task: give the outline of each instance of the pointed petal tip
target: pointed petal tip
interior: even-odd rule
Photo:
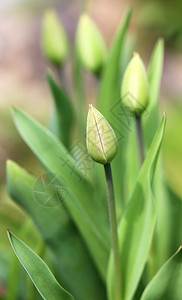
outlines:
[[[139,53],[137,52],[133,52],[133,57],[140,57]]]

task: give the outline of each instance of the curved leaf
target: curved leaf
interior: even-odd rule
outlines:
[[[142,117],[142,130],[144,138],[144,147],[147,153],[153,139],[159,123],[158,101],[160,88],[163,64],[164,48],[163,41],[160,39],[156,44],[153,51],[150,64],[148,73],[149,87],[149,104],[145,112]],[[132,120],[130,120],[131,124],[130,129],[130,133],[128,139],[128,145],[126,159],[127,157],[126,170],[126,178],[127,178],[125,186],[126,186],[126,195],[129,200],[135,184],[135,179],[138,175],[140,167],[138,157],[139,159],[138,147],[138,143],[136,133],[136,124],[132,124]],[[137,149],[134,153],[133,149]]]
[[[131,10],[127,14],[115,40],[112,47],[102,74],[97,108],[104,116],[109,122],[115,132],[116,135],[119,142],[118,154],[112,163],[113,178],[115,185],[115,192],[117,209],[117,213],[118,217],[120,217],[124,204],[125,176],[120,177],[120,169],[124,174],[125,170],[125,155],[127,144],[126,140],[129,132],[130,131],[128,121],[128,117],[124,108],[121,101],[120,91],[121,79],[121,68],[120,66],[122,54],[124,50],[126,35],[129,26],[131,15]],[[126,141],[123,143],[123,139]],[[119,164],[120,168],[117,168]]]
[[[171,219],[171,202],[169,198],[169,194],[167,189],[163,180],[163,163],[160,157],[157,168],[154,185],[154,195],[157,195],[156,207],[157,215],[157,219],[154,236],[154,240],[152,248],[153,249],[150,254],[149,265],[149,271],[150,277],[153,277],[156,272],[162,265],[172,254],[176,248],[173,248],[173,251],[170,250],[173,243],[173,235],[169,234],[173,225],[173,219]],[[147,110],[146,116],[143,117],[142,121],[144,136],[145,147],[147,151],[150,146],[159,122],[159,109],[158,104],[159,100],[160,88],[163,66],[164,54],[164,41],[160,39],[156,44],[152,54],[151,60],[148,73],[149,85],[149,106]]]
[[[39,292],[43,299],[48,300],[58,300],[56,299],[65,300],[69,300],[74,299],[66,290],[61,287],[48,267],[42,259],[31,249],[14,235],[8,231],[8,236],[13,249],[16,255],[20,262],[23,266]]]
[[[146,288],[141,298],[141,300],[163,300],[161,299],[170,300],[181,300],[182,298],[182,245],[181,245],[178,250],[161,268]]]
[[[160,89],[162,73],[163,68],[164,52],[164,43],[162,39],[160,39],[156,44],[152,54],[151,60],[148,73],[149,87],[149,105],[147,109],[146,118],[145,116],[142,118],[144,137],[145,144],[147,149],[149,148],[154,136],[158,126],[159,122],[159,113],[158,102]]]
[[[120,79],[121,75],[120,68],[120,59],[124,46],[126,35],[130,21],[131,15],[131,9],[127,14],[115,40],[112,47],[110,52],[105,66],[102,75],[100,86],[98,104],[98,108],[105,117],[110,119],[111,116],[110,111],[115,103],[116,100],[117,102],[120,98]]]
[[[131,300],[135,292],[144,268],[148,255],[152,239],[155,222],[155,216],[156,216],[151,187],[153,179],[154,171],[163,137],[166,119],[165,115],[164,115],[153,141],[145,161],[139,174],[130,202],[129,202],[123,217],[120,222],[118,231],[119,241],[119,248],[121,261],[122,281],[122,293],[123,297],[122,300]],[[111,252],[111,254],[108,271],[108,289],[109,299],[116,299],[114,292],[113,257]]]
[[[24,140],[46,169],[50,172],[58,175],[58,180],[61,187],[66,187],[68,190],[65,205],[68,210],[71,217],[85,241],[88,249],[103,279],[105,280],[110,246],[109,226],[105,208],[106,203],[100,203],[97,198],[93,196],[94,189],[91,183],[86,178],[82,172],[77,168],[74,160],[70,155],[60,141],[45,128],[31,118],[16,109],[13,110],[16,125],[19,132]],[[99,209],[99,215],[95,212]]]
[[[45,242],[51,250],[53,260],[53,264],[59,276],[62,286],[70,291],[76,299],[85,300],[89,294],[95,300],[105,299],[105,288],[84,243],[77,230],[70,218],[62,200],[68,201],[65,193],[65,198],[57,197],[57,186],[51,186],[55,189],[46,190],[46,199],[50,199],[48,207],[41,202],[41,198],[40,192],[45,190],[42,182],[39,182],[39,188],[35,189],[37,181],[37,178],[31,175],[15,163],[9,160],[7,163],[7,185],[10,196],[14,199],[17,204],[21,205],[31,217],[41,234]],[[62,188],[62,192],[64,193],[66,189]],[[42,176],[41,179],[47,179]],[[53,206],[50,204],[56,204]]]
[[[53,77],[50,72],[47,72],[47,79],[53,96],[55,107],[53,115],[51,121],[50,125],[50,129],[62,142],[65,146],[67,148],[69,148],[70,144],[70,136],[74,118],[73,108],[71,103],[70,100],[67,95],[60,87],[55,81]]]

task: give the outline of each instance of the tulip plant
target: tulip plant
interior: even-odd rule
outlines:
[[[182,202],[172,190],[165,179],[161,149],[166,123],[166,113],[160,116],[158,102],[163,61],[163,41],[159,39],[153,51],[147,71],[139,55],[135,53],[130,62],[130,51],[126,40],[131,14],[129,11],[112,44],[111,49],[107,50],[106,44],[99,30],[91,18],[85,13],[81,16],[77,27],[73,68],[73,92],[62,84],[57,83],[52,73],[47,72],[47,79],[54,99],[54,112],[47,128],[20,110],[13,108],[13,115],[15,124],[21,136],[46,170],[47,181],[37,179],[11,160],[7,161],[7,186],[12,199],[30,215],[45,242],[45,246],[50,252],[51,265],[50,269],[38,254],[9,230],[8,235],[13,250],[38,291],[36,299],[41,298],[48,300],[67,299],[88,300],[139,300],[178,300],[182,299],[182,218]],[[54,11],[48,11],[44,16],[42,46],[45,56],[54,67],[62,73],[68,56],[68,40],[64,29]],[[90,104],[86,122],[87,107],[84,90],[87,86],[83,84],[84,72],[90,72],[98,81],[98,97],[94,105]],[[19,299],[16,294],[12,299]]]

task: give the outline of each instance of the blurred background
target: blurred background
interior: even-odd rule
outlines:
[[[163,148],[165,164],[165,174],[176,193],[182,197],[182,137],[181,133],[182,129],[182,24],[181,20],[182,2],[178,0],[171,1],[167,0],[156,1],[150,0],[146,1],[142,0],[131,1],[109,0],[86,1],[72,0],[51,0],[0,0],[0,7],[0,271],[1,275],[0,288],[0,298],[6,292],[3,288],[3,279],[8,277],[12,253],[6,235],[6,228],[10,227],[16,235],[22,230],[22,226],[28,219],[25,213],[14,204],[7,195],[5,183],[5,163],[8,158],[14,160],[31,172],[38,175],[41,171],[39,164],[19,136],[12,121],[10,109],[13,105],[24,110],[38,119],[44,124],[48,123],[52,102],[51,95],[45,77],[45,72],[49,65],[45,60],[41,51],[40,41],[41,33],[41,24],[44,11],[49,7],[54,7],[63,23],[69,38],[69,42],[72,48],[74,41],[74,35],[79,15],[84,5],[88,6],[88,10],[100,29],[109,47],[116,31],[128,8],[132,7],[133,13],[129,36],[131,42],[135,44],[135,50],[140,53],[147,67],[154,44],[159,37],[165,38],[165,56],[160,98],[160,111],[167,111],[167,125]],[[34,248],[41,238],[33,226],[28,237],[28,244]],[[98,82],[90,77],[88,88],[90,97],[95,98],[94,87]],[[66,73],[70,74],[70,64],[68,60]]]

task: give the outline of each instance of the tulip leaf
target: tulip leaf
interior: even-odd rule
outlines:
[[[118,34],[116,37],[103,70],[100,89],[99,91],[98,108],[101,113],[110,121],[111,114],[110,110],[114,107],[115,101],[119,101],[120,97],[120,78],[121,74],[120,67],[120,61],[121,53],[123,49],[126,36],[131,16],[131,11],[129,11],[126,16],[124,21]]]
[[[168,250],[170,254],[170,257],[174,252],[176,248],[177,250],[178,245],[182,242],[182,199],[177,195],[175,193],[167,184],[168,199],[169,213],[169,219],[170,223],[169,230],[168,234],[170,238],[169,248]]]
[[[155,168],[163,137],[165,127],[166,117],[164,115],[155,136],[145,161],[138,176],[132,196],[127,206],[124,214],[120,222],[118,230],[119,242],[119,247],[121,263],[122,279],[122,290],[123,300],[131,300],[135,292],[145,266],[148,256],[153,234],[156,215],[151,186],[152,186],[153,179]],[[111,253],[108,271],[108,282],[107,280],[109,299],[117,299],[114,293],[114,275],[113,271],[114,265],[112,253]]]
[[[130,21],[131,15],[131,11],[129,11],[126,16],[121,28],[114,42],[110,52],[105,66],[103,70],[100,88],[97,108],[104,116],[108,121],[112,127],[115,133],[118,140],[118,153],[116,157],[112,162],[113,178],[115,185],[115,190],[118,218],[121,214],[122,208],[121,206],[124,206],[125,177],[125,171],[126,161],[125,156],[127,144],[127,138],[130,131],[130,121],[126,112],[122,104],[120,93],[121,85],[121,73],[120,60],[122,56],[122,53],[124,50],[126,35]],[[122,168],[122,178],[120,175],[120,171]],[[119,164],[120,168],[117,168]]]
[[[171,189],[166,182],[161,182],[162,186],[162,191],[158,188],[155,193],[159,195],[158,202],[157,200],[156,204],[158,215],[155,233],[155,238],[153,248],[151,255],[152,263],[151,261],[153,272],[151,275],[154,275],[159,269],[170,257],[174,252],[178,246],[181,242],[182,236],[181,234],[182,230],[182,201],[179,196],[176,195]],[[161,177],[157,176],[156,181]]]
[[[164,264],[151,281],[146,288],[141,298],[141,300],[154,300],[152,299],[159,300],[163,299],[168,300],[181,300],[182,298],[182,284],[181,286],[182,280],[182,245],[181,245],[176,253]]]
[[[38,179],[28,173],[15,163],[9,160],[7,164],[7,180],[8,192],[15,202],[23,207],[33,220],[43,238],[51,251],[55,268],[63,286],[71,292],[75,298],[84,300],[88,294],[94,299],[105,299],[105,290],[102,282],[85,245],[77,230],[65,209],[63,200],[67,201],[65,190],[62,186],[62,198],[57,196],[57,184],[51,186],[54,189],[46,189],[46,193],[43,194],[45,186],[42,182],[45,182],[47,174],[41,177],[42,181],[40,181],[38,187],[37,184]],[[51,201],[42,202],[41,196],[45,196],[47,201],[48,197]],[[89,274],[89,281],[87,275],[87,274]],[[80,289],[80,284],[83,287]]]
[[[158,103],[160,88],[164,56],[164,43],[162,39],[160,39],[156,44],[156,45],[153,51],[150,64],[148,73],[149,87],[149,104],[147,108],[146,115],[144,115],[142,120],[143,124],[144,137],[145,143],[147,149],[149,148],[154,136],[157,129],[157,127],[159,123],[159,112]]]
[[[109,226],[105,208],[107,203],[99,202],[94,195],[94,190],[92,184],[87,179],[84,174],[76,165],[74,160],[62,144],[50,131],[43,127],[34,120],[16,109],[13,110],[16,125],[19,132],[24,140],[40,161],[48,172],[58,175],[58,179],[60,187],[64,187],[68,189],[65,205],[68,210],[71,217],[85,241],[94,261],[100,272],[101,276],[105,279],[110,246]],[[99,215],[95,212],[99,210]]]
[[[67,149],[70,145],[70,136],[74,118],[73,108],[70,100],[67,95],[55,81],[53,77],[50,72],[47,72],[47,79],[53,96],[55,107],[53,115],[51,120],[50,127],[51,131],[60,139]]]
[[[170,249],[173,242],[173,237],[169,234],[173,225],[173,219],[170,218],[171,214],[171,202],[169,198],[169,194],[167,189],[165,183],[162,178],[164,177],[163,170],[163,162],[160,156],[156,172],[154,187],[154,193],[157,197],[156,205],[157,217],[157,221],[155,229],[154,239],[153,246],[153,250],[150,254],[149,262],[151,262],[149,265],[151,279],[155,273],[162,265],[172,254],[176,248],[175,247],[171,253]],[[149,148],[153,138],[159,122],[159,109],[158,104],[163,66],[164,54],[164,43],[162,39],[159,39],[154,48],[152,55],[148,73],[149,87],[149,105],[147,109],[146,115],[144,115],[142,121],[144,137],[144,141],[146,150]],[[176,240],[178,243],[180,242]]]
[[[23,266],[39,292],[43,299],[50,300],[58,300],[56,299],[69,300],[74,299],[71,294],[68,293],[64,288],[60,286],[56,279],[48,267],[42,259],[30,248],[13,234],[8,230],[8,236],[12,247],[16,255],[20,262]]]

